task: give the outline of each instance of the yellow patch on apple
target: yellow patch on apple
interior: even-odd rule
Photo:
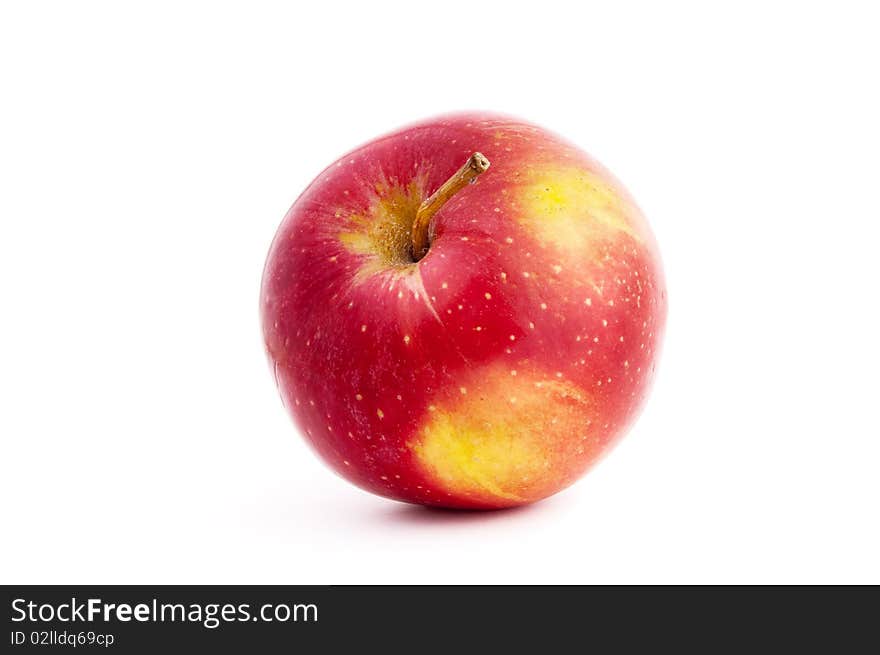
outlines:
[[[586,393],[571,383],[520,370],[516,376],[498,367],[477,374],[466,384],[467,394],[459,394],[447,402],[437,401],[418,437],[408,444],[422,470],[445,491],[495,506],[515,505],[541,498],[565,486],[580,473],[593,458],[596,441],[587,437],[593,405]]]
[[[600,239],[613,238],[623,232],[640,242],[636,227],[639,223],[640,215],[638,208],[598,174],[580,167],[552,167],[533,170],[521,192],[523,209],[518,219],[543,243],[581,257]]]

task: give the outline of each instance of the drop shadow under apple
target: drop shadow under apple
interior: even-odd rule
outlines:
[[[463,509],[454,509],[395,502],[381,513],[381,521],[398,526],[446,526],[478,524],[512,523],[558,511],[568,504],[562,496],[555,496],[536,503],[517,507],[485,510]]]

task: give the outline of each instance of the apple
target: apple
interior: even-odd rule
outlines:
[[[309,443],[332,469],[361,488],[395,500],[452,508],[488,509],[516,506],[540,500],[573,483],[614,445],[637,417],[652,380],[666,316],[666,295],[660,258],[653,235],[631,196],[607,170],[572,144],[538,126],[495,114],[460,114],[427,120],[374,140],[339,159],[316,178],[288,211],[270,248],[262,280],[261,311],[265,345],[281,398]]]

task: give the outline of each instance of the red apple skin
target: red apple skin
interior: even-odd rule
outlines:
[[[659,253],[650,230],[629,194],[602,166],[565,140],[534,125],[499,115],[462,114],[436,118],[399,130],[356,149],[323,171],[289,209],[271,246],[262,281],[261,308],[265,344],[283,402],[312,447],[338,474],[370,492],[400,501],[453,508],[487,509],[517,506],[544,498],[573,483],[625,433],[642,406],[653,376],[666,316],[666,295]],[[409,233],[418,205],[454,173],[475,151],[485,154],[492,167],[447,202],[434,217],[430,250],[418,263],[411,262]]]

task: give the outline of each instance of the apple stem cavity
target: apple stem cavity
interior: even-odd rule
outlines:
[[[412,227],[412,253],[413,261],[417,262],[424,257],[430,247],[430,224],[433,217],[448,200],[462,189],[475,181],[478,176],[489,168],[490,162],[482,153],[474,152],[464,165],[445,182],[419,206]]]

